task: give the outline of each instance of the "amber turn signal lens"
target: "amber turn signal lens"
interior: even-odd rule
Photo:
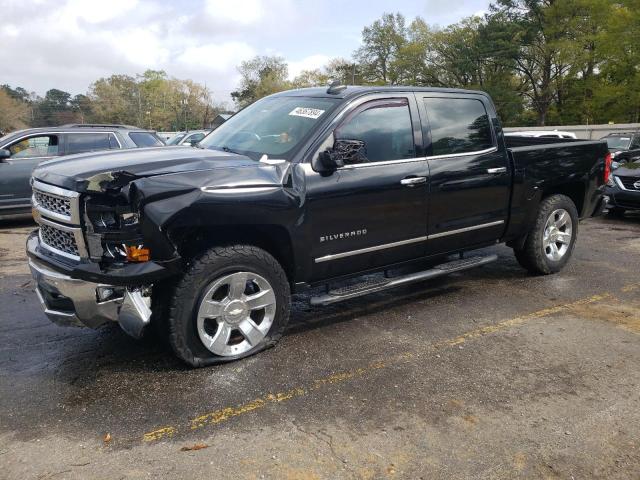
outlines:
[[[127,260],[135,262],[146,262],[150,260],[150,250],[141,246],[127,246]]]

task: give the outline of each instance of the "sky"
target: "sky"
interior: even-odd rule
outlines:
[[[215,100],[230,103],[229,93],[237,87],[239,78],[236,68],[241,62],[257,55],[278,55],[286,58],[292,78],[302,70],[320,67],[332,57],[348,58],[359,46],[363,27],[370,24],[386,12],[401,12],[409,21],[419,15],[431,25],[446,26],[470,15],[482,14],[488,10],[489,0],[315,0],[184,0],[180,1],[146,0],[0,0],[2,19],[0,26],[0,83],[23,87],[42,96],[49,88],[57,88],[74,94],[87,92],[90,84],[97,79],[115,74],[137,74],[149,69],[165,70],[171,77],[195,80],[211,89]]]

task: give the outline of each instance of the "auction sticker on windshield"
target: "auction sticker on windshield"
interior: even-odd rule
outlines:
[[[325,110],[303,107],[297,107],[288,114],[292,116],[297,116],[315,119],[319,118],[325,111]]]

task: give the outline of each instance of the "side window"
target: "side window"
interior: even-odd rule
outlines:
[[[78,133],[74,134],[72,133],[67,135],[67,143],[66,154],[73,154],[93,151],[110,149],[109,133]]]
[[[480,151],[493,147],[493,142],[489,118],[483,103],[475,99],[449,98],[424,98],[432,139],[432,155],[444,155]]]
[[[11,153],[11,158],[31,158],[57,156],[59,152],[58,146],[59,144],[57,135],[42,135],[27,138],[15,143],[8,147]]]
[[[633,150],[634,149],[640,149],[640,136],[634,136],[629,148]]]
[[[137,147],[147,147],[160,146],[164,145],[154,134],[146,132],[132,132],[128,135],[134,143],[135,143]]]
[[[377,100],[365,104],[358,109],[341,124],[335,131],[335,140],[358,140],[364,142],[363,158],[360,163],[405,159],[415,157],[415,147],[411,120],[408,102],[406,99],[389,99],[387,100]]]
[[[195,143],[199,142],[203,139],[205,135],[202,133],[195,133],[188,137],[185,143]]]

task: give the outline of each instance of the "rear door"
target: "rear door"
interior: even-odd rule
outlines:
[[[314,281],[370,269],[423,256],[426,238],[426,216],[428,192],[428,166],[423,154],[420,121],[413,93],[399,94],[371,95],[352,104],[328,135],[320,150],[332,145],[335,139],[364,141],[366,155],[356,163],[348,164],[329,174],[314,172],[310,164],[305,164],[306,196],[306,222],[309,229],[310,243],[308,247],[312,261],[311,270]]]
[[[57,157],[60,153],[60,138],[58,134],[50,133],[39,133],[19,138],[3,147],[11,152],[11,157],[0,162],[0,215],[13,213],[18,210],[23,211],[29,208],[31,193],[30,179],[32,171],[40,162]]]
[[[428,163],[430,174],[430,196],[429,201],[427,254],[450,252],[499,239],[503,234],[508,214],[511,180],[509,166],[504,146],[499,148],[489,112],[493,113],[493,107],[483,95],[430,93],[418,94],[418,103],[426,130]]]

